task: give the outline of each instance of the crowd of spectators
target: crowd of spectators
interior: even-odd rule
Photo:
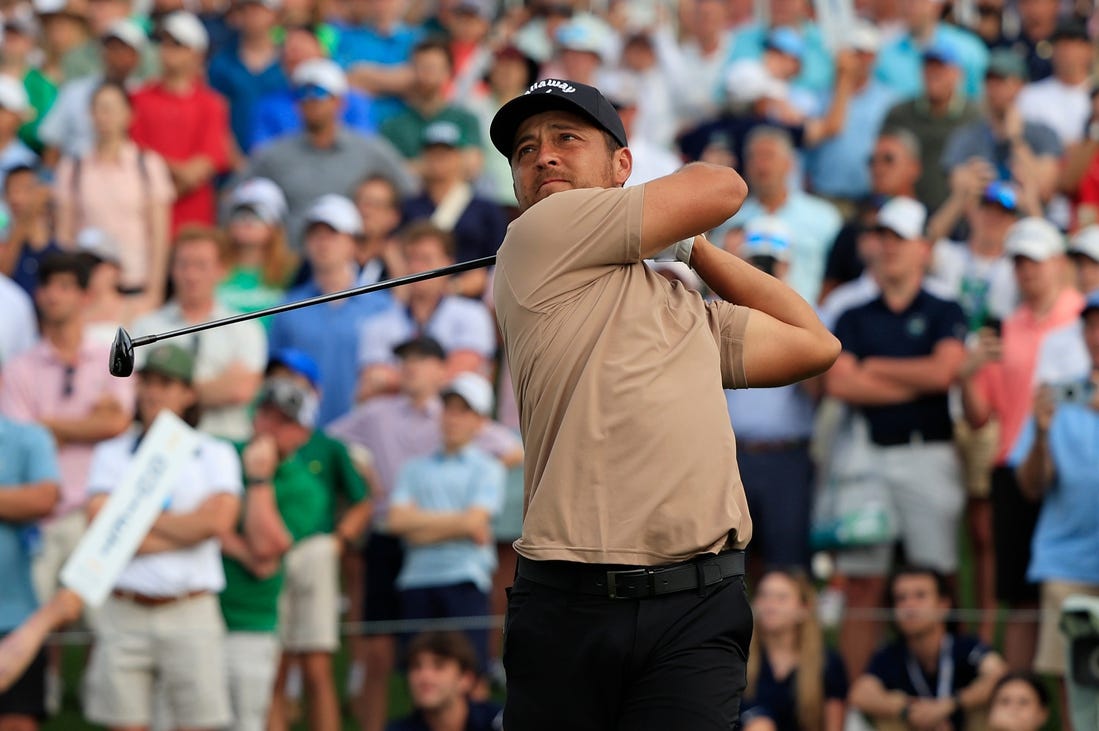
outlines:
[[[953,728],[990,706],[995,729],[1037,728],[1064,699],[1023,671],[1064,677],[1066,648],[1057,621],[1066,596],[1099,592],[1099,136],[1095,27],[1091,3],[1056,0],[869,0],[818,4],[798,0],[0,0],[0,584],[0,635],[14,628],[58,586],[58,573],[160,410],[175,412],[203,433],[203,447],[106,604],[82,619],[95,636],[81,708],[88,720],[111,727],[285,729],[301,714],[312,730],[331,731],[342,723],[332,657],[349,622],[347,691],[356,723],[368,731],[387,728],[391,674],[406,671],[417,713],[392,728],[495,728],[491,693],[501,674],[499,632],[522,516],[523,453],[512,387],[494,321],[491,269],[481,269],[204,332],[140,354],[134,379],[108,376],[107,349],[117,326],[139,336],[495,254],[517,212],[508,163],[490,144],[488,126],[498,107],[546,77],[597,85],[624,119],[638,186],[694,160],[735,167],[749,181],[750,199],[709,238],[784,281],[815,306],[844,349],[827,375],[783,389],[726,392],[742,476],[756,528],[749,555],[759,614],[743,718],[748,729],[838,729],[852,708],[884,727]],[[0,715],[34,725],[56,711],[62,692],[58,652],[46,652],[0,701]],[[835,652],[822,646],[810,570],[815,552],[831,557],[830,592],[845,603]],[[691,289],[702,285],[686,266],[654,261],[654,271]],[[459,633],[409,634],[440,618],[465,621]],[[960,630],[948,613],[964,600],[980,612]],[[896,636],[887,646],[884,607],[896,607]],[[997,607],[1022,610],[997,631]],[[963,554],[970,556],[971,588],[959,582]]]

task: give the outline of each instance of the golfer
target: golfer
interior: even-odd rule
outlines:
[[[497,312],[515,387],[526,451],[523,532],[517,543],[519,573],[510,594],[503,646],[508,695],[503,727],[513,731],[731,730],[737,720],[752,622],[742,576],[751,523],[736,463],[735,445],[722,389],[782,385],[826,371],[840,346],[796,292],[699,236],[733,216],[747,195],[746,183],[730,168],[698,163],[642,186],[623,188],[633,165],[623,125],[610,103],[594,88],[564,79],[541,80],[499,110],[489,130],[494,146],[509,159],[521,215],[511,226],[498,254],[494,290]],[[641,261],[678,242],[677,252],[725,302],[711,303],[650,271]]]

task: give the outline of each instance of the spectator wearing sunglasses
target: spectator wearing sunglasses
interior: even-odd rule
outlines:
[[[39,283],[35,297],[41,319],[42,337],[35,346],[5,365],[0,394],[0,413],[12,420],[37,422],[49,430],[58,446],[61,493],[55,509],[42,522],[42,548],[34,562],[34,580],[39,597],[50,597],[57,587],[57,574],[84,532],[85,520],[82,509],[86,499],[87,478],[94,446],[123,432],[131,423],[134,406],[133,381],[111,377],[104,368],[109,348],[88,338],[83,314],[88,302],[90,267],[85,256],[66,253],[54,255],[44,260],[39,270]]]
[[[268,93],[257,101],[252,112],[252,127],[247,136],[247,142],[240,140],[243,150],[247,152],[286,135],[297,133],[302,130],[303,122],[297,103],[297,95],[292,85],[288,84],[283,88]],[[323,42],[316,29],[310,25],[286,28],[280,61],[284,74],[288,79],[293,77],[299,67],[310,61],[324,58]],[[349,88],[343,100],[342,120],[347,127],[365,135],[375,133],[377,125],[375,105],[369,96],[353,88]]]

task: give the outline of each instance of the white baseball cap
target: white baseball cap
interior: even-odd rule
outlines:
[[[148,38],[143,28],[131,19],[126,18],[115,21],[102,36],[101,40],[117,39],[133,49],[140,51],[144,49],[147,44]]]
[[[7,74],[0,74],[0,108],[10,111],[24,117],[29,116],[32,111],[27,93],[23,82]]]
[[[344,97],[348,90],[348,83],[346,75],[339,65],[328,59],[312,59],[300,63],[294,71],[291,80],[294,87],[303,87],[312,85],[319,87],[335,97]]]
[[[78,251],[87,253],[105,262],[121,266],[121,257],[117,241],[100,228],[88,227],[81,230],[77,235],[75,241]]]
[[[33,0],[32,5],[34,12],[40,16],[61,14],[66,11],[68,4],[68,0]]]
[[[9,28],[18,33],[28,37],[34,38],[38,36],[39,30],[39,25],[33,13],[24,6],[19,6],[8,12],[4,13],[3,21],[3,25],[5,29]]]
[[[876,53],[880,50],[881,42],[881,34],[876,26],[866,21],[857,20],[849,30],[847,37],[848,44],[854,50],[867,53]]]
[[[230,206],[233,211],[242,208],[247,208],[253,211],[264,223],[275,225],[281,222],[287,214],[288,206],[284,193],[277,184],[266,178],[253,178],[242,183],[234,189],[230,199]]]
[[[1020,256],[1036,261],[1043,261],[1065,253],[1064,238],[1060,230],[1046,219],[1038,217],[1027,217],[1018,221],[1009,228],[1005,238],[1005,254],[1010,257]]]
[[[1099,225],[1092,224],[1078,231],[1075,235],[1070,238],[1068,250],[1070,254],[1077,254],[1086,256],[1093,260],[1099,262]]]
[[[789,93],[789,87],[785,82],[770,75],[762,63],[755,60],[745,59],[731,64],[726,74],[726,90],[732,103],[750,104],[764,98],[771,99],[786,99]]]
[[[906,240],[923,239],[924,227],[927,214],[926,209],[923,205],[914,199],[902,196],[890,198],[879,210],[877,216],[876,227],[889,230]]]
[[[361,214],[353,202],[344,196],[333,194],[328,194],[322,196],[314,201],[306,213],[305,218],[306,226],[317,223],[328,225],[338,232],[355,236],[361,235],[363,230]]]
[[[240,6],[251,3],[263,5],[265,7],[271,10],[276,11],[280,10],[282,6],[282,0],[236,0],[236,5]]]
[[[201,21],[192,13],[185,11],[176,11],[169,14],[163,19],[161,27],[164,33],[181,45],[200,52],[205,52],[209,44],[209,38],[206,30]]]
[[[744,253],[746,257],[759,256],[769,256],[781,261],[790,261],[792,254],[793,233],[789,226],[777,216],[763,216],[751,220],[744,227],[745,238],[744,243]]]
[[[472,372],[464,372],[455,377],[442,391],[440,395],[444,397],[451,394],[459,396],[473,411],[483,416],[490,416],[494,403],[494,396],[492,386],[484,377]]]
[[[580,16],[572,19],[561,26],[557,31],[555,40],[562,49],[595,53],[601,60],[606,61],[610,52],[611,38],[602,22],[588,16]]]

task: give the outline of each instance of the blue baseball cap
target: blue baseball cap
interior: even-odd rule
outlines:
[[[954,66],[959,66],[961,62],[961,58],[959,53],[955,46],[942,38],[936,38],[929,47],[924,50],[923,57],[923,62],[937,62]]]
[[[1018,195],[1015,189],[1011,184],[1000,181],[995,181],[986,187],[982,195],[981,200],[983,204],[998,206],[1008,212],[1018,214]]]
[[[298,375],[305,377],[314,388],[318,387],[320,383],[320,373],[318,365],[312,357],[303,351],[291,348],[282,348],[271,353],[268,360],[267,371],[268,375],[275,366],[283,366]]]
[[[805,42],[797,31],[787,27],[777,27],[769,33],[764,44],[765,48],[774,50],[793,57],[800,61],[804,58]]]

